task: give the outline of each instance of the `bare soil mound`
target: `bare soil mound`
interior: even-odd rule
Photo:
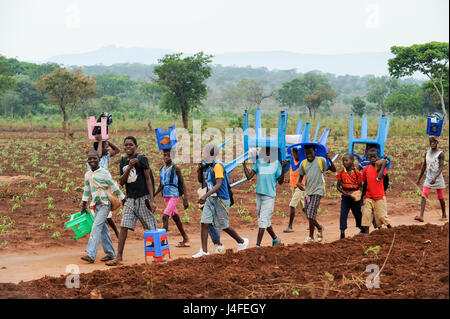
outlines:
[[[373,298],[449,298],[449,227],[447,222],[443,227],[429,224],[422,226],[401,226],[373,232],[369,235],[358,236],[325,244],[318,243],[271,247],[251,248],[239,253],[233,253],[230,249],[224,255],[212,255],[198,259],[182,258],[166,263],[142,264],[89,273],[80,275],[80,288],[68,289],[65,285],[66,277],[45,277],[37,280],[15,284],[0,284],[0,298],[160,298],[164,299],[183,298]],[[374,274],[365,271],[368,265],[375,265],[379,268],[380,287],[369,289],[366,285],[366,278]]]

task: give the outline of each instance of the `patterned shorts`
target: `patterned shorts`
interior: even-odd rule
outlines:
[[[123,208],[123,214],[121,223],[120,227],[125,227],[133,231],[134,231],[136,224],[138,218],[145,230],[157,229],[157,223],[155,218],[153,214],[150,210],[146,205],[145,201],[148,199],[149,201],[149,195],[138,198],[127,198]]]
[[[321,196],[319,195],[309,195],[305,206],[305,214],[308,219],[312,219],[315,220],[319,206],[321,198]]]

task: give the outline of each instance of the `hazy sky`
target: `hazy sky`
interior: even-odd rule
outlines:
[[[169,49],[187,53],[202,51],[211,54],[231,52],[279,50],[303,53],[332,54],[336,53],[387,52],[392,45],[408,45],[433,41],[449,42],[449,0],[323,0],[319,1],[285,0],[141,0],[78,0],[0,0],[0,54],[26,60],[42,60],[58,54],[87,52],[112,44],[122,47],[140,47]]]

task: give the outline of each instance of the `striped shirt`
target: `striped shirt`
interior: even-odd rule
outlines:
[[[96,203],[109,204],[109,200],[104,190],[111,186],[111,191],[119,196],[123,200],[125,196],[118,186],[117,186],[108,170],[103,168],[99,168],[93,172],[92,171],[85,172],[85,183],[82,201],[87,202],[91,194],[92,200],[90,206],[94,206]],[[100,189],[90,183],[90,176],[91,172],[93,173],[93,182],[99,186],[100,186]]]

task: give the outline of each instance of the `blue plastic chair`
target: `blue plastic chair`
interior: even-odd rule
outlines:
[[[147,256],[153,256],[155,261],[162,261],[164,255],[168,255],[170,259],[170,252],[168,239],[166,229],[156,229],[154,230],[148,230],[144,232],[145,257],[146,264],[147,262]]]
[[[380,117],[377,135],[375,139],[368,138],[367,131],[367,117],[362,117],[361,138],[354,138],[353,127],[353,113],[350,117],[349,138],[349,153],[354,155],[358,159],[358,163],[362,161],[362,157],[354,152],[354,148],[355,144],[375,144],[379,152],[379,156],[381,159],[385,155],[384,151],[385,143],[387,139],[389,128],[390,118],[386,118],[385,114],[380,116]],[[388,170],[392,162],[388,156],[389,163],[387,167]]]

